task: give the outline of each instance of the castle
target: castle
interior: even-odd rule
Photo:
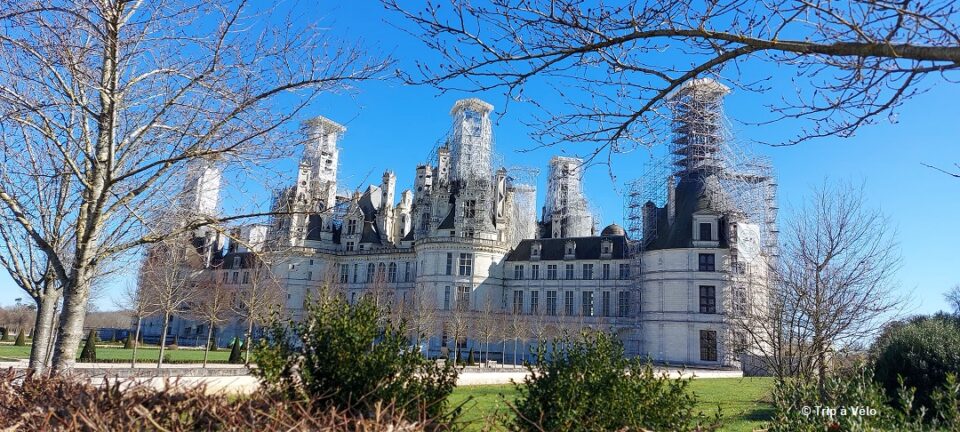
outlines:
[[[538,218],[534,186],[518,181],[508,170],[493,165],[491,105],[476,98],[457,101],[450,112],[453,127],[427,164],[417,166],[414,188],[397,193],[396,175],[385,171],[379,184],[351,194],[337,194],[337,166],[344,127],[322,116],[305,123],[307,139],[294,184],[274,193],[274,215],[268,224],[238,227],[228,240],[211,230],[198,230],[193,245],[207,257],[205,273],[238,289],[251,282],[251,272],[264,262],[285,296],[285,310],[294,317],[302,315],[305,303],[321,290],[338,292],[352,301],[374,292],[385,295],[399,313],[428,335],[420,347],[428,356],[462,356],[475,351],[481,359],[513,363],[521,361],[538,341],[587,327],[611,331],[623,341],[627,354],[665,363],[714,367],[740,367],[738,343],[744,338],[729,322],[757,297],[751,288],[775,253],[775,228],[769,229],[770,196],[764,216],[737,207],[731,184],[738,183],[773,190],[772,178],[735,172],[723,157],[720,119],[712,115],[727,89],[712,80],[694,80],[671,97],[676,102],[671,149],[673,168],[664,181],[664,203],[649,201],[633,206],[642,217],[641,227],[629,233],[614,223],[600,229],[587,205],[582,188],[583,160],[559,156],[550,159],[547,192]],[[189,202],[200,212],[214,212],[220,182],[215,169],[199,166],[185,189]],[[204,334],[202,325],[179,316],[171,322],[171,332],[184,340]],[[243,323],[232,321],[219,330],[220,341],[243,336]],[[158,327],[151,322],[144,334],[158,333]]]

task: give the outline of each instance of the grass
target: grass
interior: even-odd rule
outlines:
[[[97,360],[114,361],[131,361],[133,349],[123,349],[121,345],[107,346],[97,344]],[[171,361],[190,362],[202,362],[204,354],[203,350],[189,349],[166,349],[165,353]],[[31,346],[14,346],[10,344],[0,344],[0,360],[12,360],[29,358]],[[137,362],[156,362],[159,357],[159,348],[155,346],[140,346],[137,351]],[[209,352],[209,361],[228,361],[230,349],[222,349]]]
[[[718,378],[714,379],[694,379],[688,389],[695,393],[699,400],[698,408],[710,417],[719,405],[723,417],[723,431],[751,431],[761,428],[772,414],[772,407],[769,400],[769,394],[774,381],[770,378]],[[458,387],[451,396],[450,403],[451,407],[462,406],[463,410],[461,420],[468,424],[468,430],[481,430],[485,420],[498,413],[507,414],[509,410],[504,401],[513,401],[517,395],[513,385],[485,385]]]

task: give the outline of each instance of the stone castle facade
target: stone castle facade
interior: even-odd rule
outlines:
[[[274,209],[278,214],[267,224],[238,227],[229,240],[209,232],[198,232],[193,245],[209,257],[206,273],[241,290],[257,266],[266,264],[284,294],[286,311],[294,317],[301,315],[308,298],[333,290],[353,301],[367,294],[384,295],[398,312],[429,335],[420,348],[430,356],[477,353],[480,358],[509,363],[520,362],[537,342],[586,327],[611,331],[623,341],[628,354],[675,365],[740,367],[735,341],[740,337],[729,322],[747,296],[734,276],[745,267],[764,268],[766,258],[753,237],[736,234],[756,232],[751,225],[711,206],[708,174],[691,168],[670,178],[667,202],[661,207],[649,202],[644,210],[651,214],[644,229],[646,239],[633,239],[616,223],[600,229],[587,209],[582,187],[582,160],[555,156],[550,162],[546,199],[538,219],[529,185],[520,184],[503,168],[491,166],[493,133],[490,117],[493,106],[475,98],[458,101],[451,110],[452,130],[429,164],[417,166],[413,188],[397,193],[396,175],[385,171],[380,183],[349,195],[337,193],[337,164],[345,127],[321,117],[305,123],[308,138],[294,184],[274,194]],[[187,187],[191,201],[210,212],[220,184],[213,171],[205,169]],[[170,329],[182,342],[206,335],[203,325],[178,316]],[[221,343],[244,334],[244,324],[233,320],[217,332]],[[158,326],[149,322],[144,334],[159,333]]]

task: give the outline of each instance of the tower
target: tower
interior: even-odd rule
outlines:
[[[186,213],[204,216],[215,216],[218,211],[218,207],[221,179],[221,172],[212,162],[202,159],[192,161],[189,165],[180,205]]]
[[[546,236],[552,238],[581,237],[592,235],[593,227],[593,215],[588,211],[586,200],[582,192],[582,171],[583,161],[577,158],[554,156],[550,162],[546,200],[543,211],[543,221],[547,230]]]
[[[494,106],[479,99],[472,98],[457,101],[450,112],[453,119],[452,133],[450,138],[453,180],[482,180],[489,181],[492,171],[491,165],[492,143],[492,128],[489,116]]]

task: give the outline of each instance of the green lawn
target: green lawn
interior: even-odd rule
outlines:
[[[773,414],[768,395],[773,383],[771,378],[723,378],[719,379],[696,379],[691,382],[689,389],[697,395],[700,401],[699,408],[710,417],[719,405],[723,417],[723,431],[751,431],[762,427],[764,422]],[[451,407],[463,405],[462,421],[469,423],[469,430],[481,430],[485,419],[489,419],[496,414],[508,415],[508,409],[503,400],[512,401],[517,395],[512,385],[486,385],[480,386],[457,387],[450,399]]]
[[[133,350],[124,349],[119,345],[110,346],[98,345],[97,350],[97,360],[115,361],[124,360],[129,361],[132,357]],[[170,353],[168,358],[174,361],[189,361],[202,362],[204,353],[202,350],[188,349],[178,349],[174,350],[166,349],[165,354]],[[0,344],[0,360],[7,359],[24,359],[29,358],[30,346],[14,346],[10,344]],[[159,349],[155,346],[137,348],[137,362],[156,362],[159,357]],[[231,352],[227,348],[209,352],[209,361],[227,361]]]

